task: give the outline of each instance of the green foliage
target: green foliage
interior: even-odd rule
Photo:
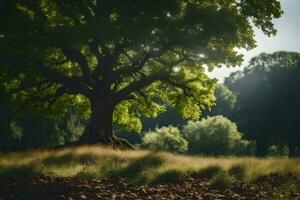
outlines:
[[[82,0],[68,1],[46,0],[37,1],[25,0],[2,0],[0,4],[0,53],[1,57],[0,68],[0,83],[8,93],[14,105],[14,115],[20,112],[35,112],[49,116],[59,116],[71,107],[78,107],[81,117],[86,119],[97,110],[92,104],[100,103],[102,107],[112,106],[110,110],[102,115],[110,115],[114,112],[113,120],[128,130],[141,131],[140,117],[154,117],[163,112],[165,104],[177,109],[184,118],[198,119],[204,109],[209,109],[214,103],[213,91],[216,80],[210,79],[205,73],[206,67],[210,70],[219,66],[234,66],[242,64],[243,56],[237,52],[238,48],[250,49],[255,47],[253,28],[251,22],[269,36],[276,33],[271,19],[280,17],[282,13],[279,2],[275,0],[218,1],[214,0],[196,1],[171,0],[165,1],[100,0],[94,1]]]
[[[184,126],[182,132],[184,136],[189,143],[189,153],[195,154],[214,155],[248,155],[253,153],[251,146],[254,145],[250,142],[242,139],[242,134],[238,131],[235,123],[226,118],[222,116],[212,116],[197,122],[190,121]]]
[[[272,145],[268,148],[267,153],[266,155],[269,156],[288,156],[289,154],[289,148],[286,146],[281,147],[274,145]]]
[[[226,172],[221,172],[214,176],[210,182],[210,186],[215,189],[224,189],[230,187],[235,181],[234,177],[229,174]]]
[[[289,52],[282,51],[269,54],[263,53],[251,59],[249,66],[242,71],[236,72],[230,75],[225,82],[229,89],[238,94],[236,107],[232,111],[223,114],[239,124],[240,130],[244,132],[246,137],[257,142],[258,155],[266,155],[268,148],[272,145],[282,146],[287,145],[290,150],[290,155],[297,155],[297,148],[300,147],[299,127],[297,122],[300,109],[299,105],[300,99],[300,54],[295,52]]]
[[[146,102],[132,101],[123,101],[122,103],[118,104],[114,112],[113,121],[125,128],[128,131],[141,132],[142,128],[142,124],[140,119],[141,113],[142,113],[144,117],[153,118],[157,117],[159,114],[165,111],[165,109],[164,105],[160,105],[156,103],[151,101],[147,104],[144,103]]]
[[[188,144],[186,140],[182,137],[178,128],[171,126],[166,127],[157,128],[153,131],[149,131],[147,134],[146,132],[144,138],[143,136],[141,147],[144,148],[159,151],[167,151],[172,152],[183,153],[187,151]]]
[[[0,142],[0,149],[5,151],[10,150],[22,150],[26,149],[39,148],[52,147],[62,145],[68,142],[76,141],[83,134],[85,127],[82,121],[79,119],[77,110],[71,109],[62,116],[53,118],[49,117],[45,117],[32,114],[25,114],[21,116],[13,122],[11,122],[8,130],[0,130],[0,133],[4,135],[11,136],[9,137],[3,137]]]
[[[216,98],[216,105],[211,108],[213,109],[209,112],[204,113],[207,115],[217,115],[220,113],[227,113],[233,110],[234,109],[237,102],[237,97],[236,93],[235,93],[230,90],[229,90],[227,86],[223,84],[217,84],[216,88],[215,89],[214,94]]]
[[[214,95],[216,99],[215,104],[211,109],[212,110],[207,110],[202,113],[201,117],[211,116],[221,114],[219,113],[227,114],[235,109],[237,95],[228,89],[226,85],[222,84],[216,84],[215,90],[214,91]],[[143,130],[145,130],[154,129],[157,125],[162,126],[166,126],[171,125],[175,126],[180,127],[184,126],[187,123],[188,119],[184,119],[180,117],[180,113],[176,109],[169,106],[166,106],[166,111],[164,112],[156,118],[155,119],[143,118],[142,120],[143,126]]]

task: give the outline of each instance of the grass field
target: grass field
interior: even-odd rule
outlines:
[[[60,177],[98,178],[113,176],[123,177],[135,183],[142,184],[169,179],[176,179],[183,175],[187,174],[196,173],[209,174],[219,170],[233,171],[237,171],[243,180],[247,181],[256,178],[261,175],[265,175],[276,172],[283,173],[290,173],[300,178],[300,158],[295,158],[291,159],[282,157],[276,158],[235,157],[221,157],[217,158],[211,157],[185,156],[162,152],[138,151],[118,151],[107,148],[93,146],[85,147],[68,148],[60,150],[48,150],[32,151],[16,153],[0,153],[0,181],[4,181],[11,178],[22,178],[41,175]]]

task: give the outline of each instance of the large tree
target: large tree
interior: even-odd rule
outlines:
[[[256,26],[268,35],[276,34],[271,19],[280,17],[282,13],[279,1],[273,0],[125,0],[2,0],[0,4],[0,63],[1,67],[0,75],[1,81],[16,103],[15,112],[23,110],[38,111],[47,114],[38,107],[46,107],[48,112],[56,115],[65,110],[64,108],[72,104],[77,105],[85,114],[90,116],[90,126],[80,141],[91,143],[99,142],[106,143],[127,144],[114,136],[112,128],[113,121],[129,129],[138,131],[141,129],[140,116],[155,117],[165,110],[164,105],[169,105],[178,109],[184,118],[198,118],[203,110],[213,105],[214,99],[213,92],[215,80],[208,78],[205,73],[205,69],[223,65],[234,66],[241,63],[243,56],[237,53],[237,48],[252,49],[255,45],[252,25]]]

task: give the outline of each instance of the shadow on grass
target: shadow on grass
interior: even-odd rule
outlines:
[[[300,189],[300,180],[296,177],[291,174],[287,173],[282,173],[276,178],[278,179],[277,181],[281,184],[277,187],[274,187],[273,190],[273,195],[268,199],[272,200],[296,200],[300,199],[299,193]],[[261,177],[256,180],[263,178]]]
[[[97,163],[85,165],[84,169],[75,176],[77,178],[94,178],[109,177],[114,176],[115,173],[121,169],[123,164],[127,162],[127,160],[123,158],[113,155],[108,155],[106,156],[102,156],[98,157],[98,159]]]
[[[170,169],[172,170],[168,170],[158,175],[152,182],[153,184],[170,183],[176,183],[180,182],[183,178],[185,174],[182,171],[174,169]]]
[[[223,171],[213,176],[210,182],[210,187],[214,189],[224,189],[229,187],[232,186],[235,181],[235,178],[227,172],[225,171]]]
[[[246,166],[242,164],[237,164],[235,165],[234,165],[228,170],[229,174],[236,178],[236,179],[240,181],[244,181],[246,178]]]
[[[210,179],[216,175],[222,172],[224,172],[224,171],[221,166],[215,165],[211,165],[213,166],[209,166],[191,175],[199,177],[204,178]]]
[[[0,170],[0,182],[5,181],[11,179],[23,179],[36,176],[40,173],[38,171],[35,167],[35,164],[33,163],[29,163],[31,164],[17,166],[13,166],[1,167]]]
[[[160,167],[164,164],[164,158],[163,158],[159,155],[158,155],[151,153],[139,158],[135,159],[126,166],[119,169],[115,171],[111,171],[110,175],[114,177],[120,177],[125,178],[130,181],[139,184],[144,184],[149,183],[150,180],[149,180],[155,170],[156,169]]]

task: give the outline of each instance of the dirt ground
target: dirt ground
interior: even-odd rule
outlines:
[[[145,186],[139,186],[129,183],[125,180],[120,178],[108,178],[100,180],[87,180],[72,178],[60,178],[42,177],[24,180],[20,181],[16,180],[10,180],[0,185],[0,200],[12,199],[29,199],[33,200],[40,199],[50,200],[55,199],[65,199],[69,200],[86,199],[91,200],[96,199],[105,200],[118,199],[122,200],[139,199],[163,199],[161,200],[178,199],[219,200],[260,200],[269,199],[276,194],[283,199],[300,199],[300,192],[285,192],[279,193],[281,185],[281,177],[277,174],[261,177],[248,183],[237,182],[232,186],[221,190],[213,189],[209,186],[209,180],[195,176],[187,177],[176,183],[153,184]],[[291,177],[300,183],[295,177]]]

